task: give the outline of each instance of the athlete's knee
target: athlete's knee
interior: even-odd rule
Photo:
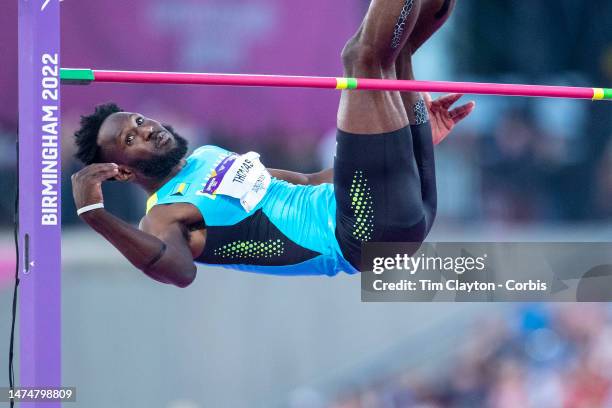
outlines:
[[[344,69],[348,76],[354,76],[383,77],[388,75],[390,70],[394,69],[393,63],[386,58],[378,47],[370,42],[359,33],[348,41],[342,51],[341,56]]]
[[[354,70],[354,69],[380,66],[380,59],[374,45],[368,43],[361,38],[362,37],[359,33],[351,38],[345,45],[342,51],[341,56],[343,65],[346,70]]]

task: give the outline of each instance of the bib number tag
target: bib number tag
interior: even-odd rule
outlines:
[[[271,182],[271,176],[263,164],[259,161],[260,154],[253,152],[249,152],[243,155],[239,155],[233,154],[227,157],[214,169],[211,177],[207,182],[204,188],[204,193],[213,195],[217,194],[229,196],[239,199],[241,205],[246,212],[251,212],[263,198]]]

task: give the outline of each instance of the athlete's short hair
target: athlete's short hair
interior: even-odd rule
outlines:
[[[86,165],[97,163],[102,161],[101,153],[101,149],[97,142],[98,133],[102,124],[107,117],[114,113],[123,111],[116,103],[108,103],[97,105],[93,113],[89,115],[85,115],[81,116],[80,124],[81,128],[74,133],[75,141],[78,148],[74,156]]]

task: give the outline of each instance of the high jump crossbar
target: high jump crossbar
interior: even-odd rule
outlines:
[[[93,82],[114,83],[144,83],[167,84],[211,85],[262,87],[285,87],[347,90],[411,91],[447,92],[469,94],[512,96],[564,98],[600,100],[612,100],[612,88],[602,88],[512,84],[465,82],[406,80],[396,80],[361,78],[303,76],[236,74],[202,73],[168,72],[131,71],[98,70],[75,68],[62,68],[59,75],[63,84],[89,84]]]

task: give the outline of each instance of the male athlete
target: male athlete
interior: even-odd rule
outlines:
[[[447,95],[433,102],[427,94],[380,91],[342,91],[337,120],[337,146],[334,168],[309,175],[265,168],[256,153],[236,154],[215,146],[202,146],[187,157],[187,142],[170,127],[137,113],[122,112],[114,103],[98,106],[92,115],[82,117],[81,127],[75,134],[78,151],[76,156],[87,165],[72,177],[74,199],[81,218],[116,247],[133,265],[155,280],[185,288],[195,279],[197,263],[223,265],[238,269],[282,275],[333,275],[341,271],[352,273],[359,271],[361,242],[422,242],[428,234],[436,215],[436,193],[433,146],[446,137],[456,123],[468,115],[475,106],[472,102],[455,109],[448,109],[461,95]],[[345,77],[396,79],[413,79],[411,56],[447,19],[454,6],[454,0],[373,0],[358,31],[347,43],[342,53]],[[137,229],[104,210],[101,183],[109,179],[138,183],[149,195],[146,212]]]

